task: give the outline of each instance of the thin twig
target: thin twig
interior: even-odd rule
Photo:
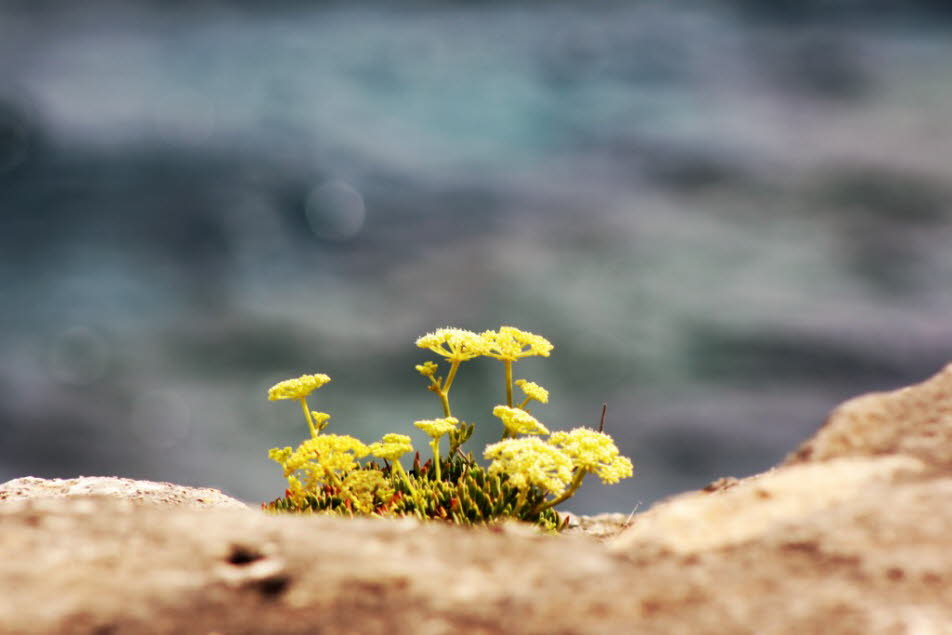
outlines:
[[[634,508],[631,513],[628,517],[622,527],[628,528],[627,527],[631,526],[631,521],[638,509],[641,505],[641,501],[639,501]]]
[[[598,432],[603,433],[605,423],[607,407],[607,403],[603,403],[600,421]]]

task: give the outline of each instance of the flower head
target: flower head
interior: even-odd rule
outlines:
[[[350,472],[342,483],[341,492],[343,496],[352,501],[355,511],[368,515],[374,511],[373,501],[375,497],[379,500],[386,500],[391,498],[394,492],[390,484],[381,471],[375,470],[362,469]]]
[[[489,470],[490,474],[504,473],[508,475],[510,483],[519,489],[529,486],[536,486],[555,495],[561,494],[572,478],[572,462],[563,452],[535,437],[517,439],[508,439],[486,446],[484,457],[492,460]]]
[[[427,334],[417,339],[416,345],[421,348],[428,349],[452,361],[459,362],[468,360],[484,354],[484,343],[482,338],[474,332],[462,329],[448,327],[439,329],[432,333]]]
[[[556,447],[569,457],[574,467],[594,473],[606,484],[616,483],[623,478],[631,477],[634,471],[632,462],[626,457],[619,455],[619,450],[610,436],[581,426],[568,432],[561,431],[552,434],[547,442]]]
[[[536,400],[544,404],[548,402],[549,394],[547,390],[538,384],[523,379],[519,379],[513,383],[521,388],[527,398]]]
[[[390,433],[383,436],[381,441],[372,443],[369,447],[369,451],[373,456],[390,461],[395,461],[405,454],[413,451],[411,440],[409,436],[395,433]]]
[[[433,378],[438,369],[438,365],[434,362],[430,361],[427,361],[422,364],[416,365],[415,368],[421,375],[428,378]]]
[[[325,480],[328,475],[347,472],[357,467],[356,459],[364,457],[370,452],[367,446],[355,438],[347,435],[325,434],[303,441],[293,453],[287,456],[286,449],[273,451],[271,458],[283,464],[285,476],[289,476],[300,470],[306,474],[308,487]]]
[[[311,375],[303,375],[297,378],[285,380],[276,384],[269,389],[268,398],[272,401],[284,399],[300,399],[308,396],[311,392],[329,382],[331,378],[325,374],[313,374]]]
[[[486,348],[485,355],[506,361],[514,361],[527,356],[541,356],[548,357],[554,346],[543,337],[509,326],[501,326],[498,331],[485,331],[480,335]]]
[[[292,455],[293,449],[289,446],[282,448],[271,448],[268,453],[268,457],[283,466],[288,459]]]
[[[508,431],[513,434],[527,434],[531,435],[542,434],[548,434],[549,430],[545,426],[529,413],[522,409],[503,405],[497,405],[493,411],[493,415],[500,418],[503,424]]]
[[[454,417],[445,417],[439,419],[414,421],[414,425],[425,432],[433,439],[438,439],[446,434],[456,429],[456,425],[460,422]]]

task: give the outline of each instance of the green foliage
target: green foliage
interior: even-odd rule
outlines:
[[[508,518],[528,522],[555,533],[566,525],[554,507],[574,495],[587,474],[595,474],[608,484],[633,475],[632,461],[621,455],[609,435],[585,428],[552,433],[525,408],[532,400],[547,404],[548,392],[541,386],[523,379],[512,382],[513,362],[530,355],[548,356],[553,346],[543,337],[506,326],[479,334],[455,328],[440,329],[417,339],[417,346],[433,351],[450,363],[446,377],[438,375],[439,365],[429,360],[415,368],[429,383],[428,389],[439,397],[444,417],[413,422],[429,436],[432,458],[421,464],[420,454],[415,452],[412,469],[405,471],[399,458],[414,451],[409,436],[391,433],[369,446],[348,435],[322,434],[331,416],[310,410],[305,399],[331,379],[319,373],[280,382],[269,391],[269,398],[299,401],[312,436],[297,447],[273,448],[268,455],[281,465],[289,484],[284,496],[262,506],[270,512],[319,513],[389,517],[410,516],[422,519],[437,519],[464,525],[488,524]],[[502,421],[502,440],[486,447],[483,457],[492,461],[487,469],[479,465],[471,453],[463,454],[462,447],[472,436],[476,425],[453,418],[448,395],[461,363],[479,356],[493,357],[504,363],[506,404],[496,405],[491,412]],[[517,406],[513,406],[513,385],[522,388],[526,398]],[[445,435],[448,446],[447,455],[440,454],[441,440]],[[360,463],[369,454],[382,462],[372,460]]]
[[[548,531],[557,531],[563,528],[567,520],[550,508],[542,509],[543,497],[538,489],[524,499],[520,499],[520,490],[514,487],[505,474],[491,475],[482,467],[458,456],[444,463],[443,479],[435,480],[432,459],[421,465],[417,454],[413,469],[407,472],[407,482],[397,476],[391,480],[393,489],[379,488],[372,492],[372,501],[369,510],[361,507],[353,493],[345,488],[325,485],[315,491],[297,497],[289,495],[266,504],[264,508],[272,512],[327,513],[346,516],[375,515],[384,517],[411,516],[423,519],[439,519],[463,525],[488,524],[501,519],[509,518],[536,524]],[[392,465],[381,470],[385,476],[391,476]],[[371,463],[364,470],[379,470],[375,464]]]

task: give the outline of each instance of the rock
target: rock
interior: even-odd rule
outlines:
[[[890,454],[901,454],[919,458],[927,464],[943,470],[952,470],[952,363],[935,376],[920,384],[890,392],[868,394],[850,400],[835,409],[819,432],[788,457],[786,465],[799,463],[824,461],[843,456],[874,456]]]
[[[677,626],[690,633],[687,623],[707,633],[716,614],[724,618],[721,632],[794,633],[952,633],[952,442],[952,364],[924,383],[888,393],[864,395],[839,406],[819,431],[779,467],[747,479],[721,479],[701,491],[676,496],[635,517],[633,526],[609,544],[610,551],[633,558],[653,580],[663,580],[666,563],[681,562],[681,575],[668,573],[669,592],[661,595],[656,605],[666,607],[668,594],[695,599],[683,609]],[[654,626],[664,617],[647,620]]]
[[[0,632],[8,632],[308,633],[475,633],[584,631],[591,620],[620,629],[625,612],[612,611],[604,592],[620,595],[638,574],[624,560],[607,553],[597,542],[579,537],[553,537],[520,528],[464,529],[433,523],[316,517],[274,517],[252,510],[193,509],[140,506],[109,497],[63,499],[41,499],[0,505],[0,553],[5,554],[0,569]]]
[[[0,486],[0,632],[8,633],[449,633],[873,633],[952,633],[952,421],[949,414],[952,366],[923,384],[890,393],[860,397],[840,406],[817,434],[777,468],[747,479],[722,478],[703,490],[677,496],[631,518],[622,514],[573,518],[570,535],[546,536],[518,524],[474,529],[404,521],[266,515],[218,492],[120,479],[18,480]]]
[[[223,493],[218,489],[189,487],[163,482],[144,481],[113,477],[80,477],[72,479],[46,479],[31,477],[24,477],[0,484],[0,502],[44,498],[61,498],[88,495],[110,496],[134,502],[147,502],[165,505],[176,505],[197,508],[248,508],[246,504]]]
[[[774,470],[740,481],[734,486],[711,493],[706,491],[682,495],[669,500],[636,517],[632,527],[616,540],[612,547],[616,549],[648,541],[680,554],[686,554],[744,544],[769,534],[803,518],[815,516],[855,498],[861,493],[885,484],[891,484],[901,477],[909,478],[925,469],[921,462],[913,458],[896,456],[877,458],[842,458],[823,464],[809,464]]]

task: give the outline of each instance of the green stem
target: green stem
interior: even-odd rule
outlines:
[[[548,502],[545,502],[532,511],[534,513],[540,513],[563,502],[572,496],[578,489],[588,471],[580,468],[576,473],[568,487],[560,496]]]
[[[441,400],[444,412],[444,416],[448,417],[452,416],[449,403],[448,396],[445,392],[441,391],[438,394]]]
[[[324,469],[325,474],[328,478],[328,480],[331,484],[333,486],[337,488],[342,488],[342,482],[339,476],[331,470]]]
[[[527,396],[524,400],[518,407],[519,408],[528,412],[526,409],[526,405],[530,402],[532,398]]]
[[[452,416],[448,396],[459,367],[461,361],[456,361],[452,361],[448,375],[442,386],[437,386],[437,392],[440,397],[444,412],[444,416],[448,417]]]
[[[451,387],[456,375],[461,362],[457,360],[453,360],[448,374],[443,386],[443,392],[448,395]]]
[[[431,443],[431,447],[433,451],[434,457],[434,463],[436,478],[437,481],[441,480],[441,469],[440,465],[439,444],[440,439],[435,437]]]
[[[507,405],[512,408],[513,405],[512,375],[512,360],[503,360],[505,368],[506,382],[506,387]]]
[[[404,470],[399,462],[399,459],[395,459],[391,464],[392,468],[398,473],[410,492],[411,496],[415,498],[417,494],[411,483],[408,476]]]
[[[314,438],[319,435],[314,424],[311,416],[310,411],[307,405],[306,398],[302,397],[299,400],[310,430],[313,439]]]
[[[516,508],[517,518],[520,510],[522,509],[526,502],[527,494],[527,490],[520,489],[518,495],[516,503]]]

